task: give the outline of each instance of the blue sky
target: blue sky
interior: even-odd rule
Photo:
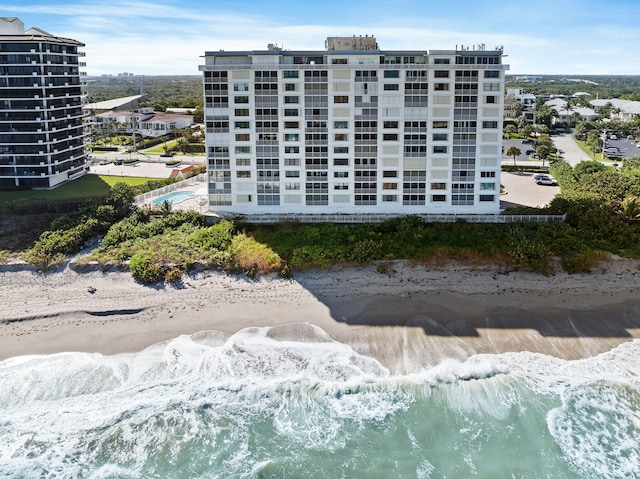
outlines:
[[[488,49],[502,44],[512,74],[627,74],[640,75],[640,10],[636,0],[541,0],[533,2],[484,0],[480,1],[382,0],[242,0],[114,0],[110,1],[86,0],[0,0],[0,16],[21,18],[27,28],[34,26],[57,35],[84,41],[88,75],[130,72],[149,75],[172,74],[197,74],[205,51],[226,50],[263,50],[269,42],[291,50],[322,50],[327,36],[375,35],[382,50],[407,49],[423,50],[453,49],[458,45],[486,44]]]

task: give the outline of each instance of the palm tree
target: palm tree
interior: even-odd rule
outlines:
[[[631,196],[624,199],[621,204],[622,209],[622,213],[627,219],[634,220],[640,220],[640,197],[636,196]]]
[[[512,156],[514,161],[514,166],[516,166],[516,157],[517,157],[522,153],[520,149],[519,148],[515,146],[511,146],[506,152],[507,156]]]
[[[551,148],[548,145],[544,144],[540,144],[536,149],[536,153],[542,160],[542,166],[545,166],[545,161],[548,157],[551,152]]]
[[[161,216],[166,218],[167,217],[172,213],[172,208],[173,204],[170,200],[166,200],[162,202],[158,208],[158,211]]]
[[[511,135],[517,132],[517,129],[515,125],[511,124],[505,126],[504,131],[507,135],[509,140],[510,138],[511,140]]]

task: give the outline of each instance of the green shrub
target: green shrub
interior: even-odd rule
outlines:
[[[589,272],[602,260],[608,258],[609,254],[605,252],[597,250],[593,250],[585,248],[581,248],[561,258],[561,265],[564,271],[570,274]]]
[[[172,284],[178,283],[183,279],[184,272],[181,268],[177,267],[170,267],[166,272],[164,276],[165,282],[170,283],[174,283]]]
[[[162,268],[154,262],[148,257],[136,254],[137,255],[132,256],[129,264],[129,268],[134,278],[139,281],[145,284],[151,284],[160,281],[164,276]]]
[[[258,242],[254,239],[244,234],[239,234],[234,236],[230,246],[232,265],[233,269],[245,272],[250,275],[261,274],[278,271],[282,265],[282,261],[279,255],[266,245]]]
[[[231,244],[235,229],[233,222],[228,220],[223,220],[212,226],[198,230],[189,236],[188,241],[195,245],[208,249],[223,250],[228,248]]]
[[[376,241],[368,239],[365,239],[354,244],[354,245],[349,255],[350,260],[357,263],[366,263],[380,258],[382,248],[380,243]]]

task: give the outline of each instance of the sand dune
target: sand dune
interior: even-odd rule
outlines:
[[[388,263],[387,274],[376,273],[376,266],[335,268],[330,270],[296,273],[293,279],[265,277],[254,280],[207,270],[186,278],[182,286],[142,286],[124,272],[75,272],[72,264],[54,273],[39,273],[24,267],[4,267],[0,274],[0,359],[19,355],[79,351],[113,354],[136,351],[180,335],[212,330],[230,335],[247,327],[307,322],[321,327],[334,339],[352,346],[358,352],[375,357],[394,373],[405,373],[436,364],[445,358],[464,359],[474,354],[529,350],[569,359],[594,355],[640,336],[640,272],[637,262],[614,259],[592,274],[569,275],[562,273],[547,277],[531,272],[505,272],[452,265],[441,269],[428,269],[403,262]],[[90,286],[95,288],[93,295],[86,290]],[[295,338],[296,327],[289,330]]]

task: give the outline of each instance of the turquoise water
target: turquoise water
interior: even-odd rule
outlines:
[[[195,196],[192,192],[173,192],[166,195],[157,198],[151,201],[152,204],[159,205],[166,201],[172,202],[172,203],[176,204],[191,198]]]
[[[309,327],[308,336],[272,334],[268,328],[245,330],[228,339],[216,333],[183,336],[139,353],[111,357],[78,353],[13,358],[0,363],[0,477],[23,478],[417,478],[594,478],[640,478],[640,341],[626,343],[608,353],[581,361],[564,361],[532,352],[474,356],[462,364],[451,360],[408,376],[391,376],[377,361],[357,354],[349,347],[333,341],[318,328]]]

